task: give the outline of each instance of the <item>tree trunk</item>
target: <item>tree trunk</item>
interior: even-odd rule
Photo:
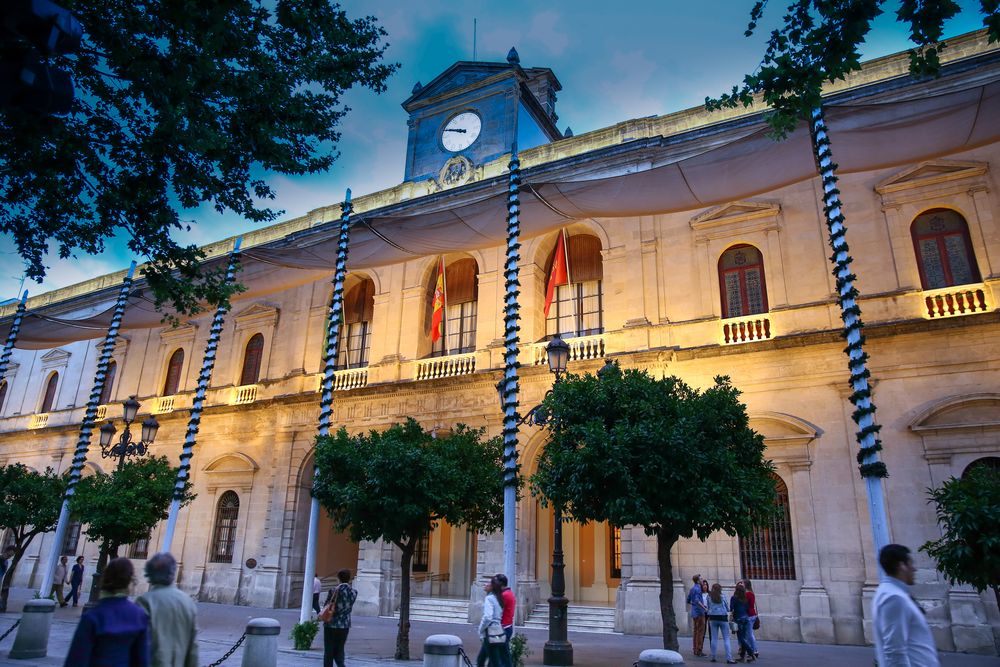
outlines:
[[[875,407],[871,394],[868,379],[870,374],[866,366],[868,357],[863,348],[861,311],[857,301],[860,295],[853,283],[856,277],[851,271],[852,260],[846,240],[846,228],[837,184],[836,165],[833,161],[829,136],[822,108],[812,109],[809,126],[816,165],[822,181],[825,214],[834,268],[843,328],[842,334],[847,342],[846,348],[852,393],[849,399],[855,408],[851,416],[857,426],[858,455],[859,469],[866,484],[872,533],[876,554],[890,541],[881,478],[888,476],[884,463],[879,460],[878,452],[882,448],[877,436],[880,427],[875,420]]]
[[[410,600],[410,571],[416,540],[412,540],[408,545],[402,546],[401,567],[400,614],[395,655],[396,660],[409,660]]]
[[[677,536],[665,535],[661,532],[657,534],[657,556],[659,569],[660,587],[659,599],[663,631],[663,647],[668,650],[679,651],[678,637],[678,629],[673,604],[673,581],[671,557],[670,552],[677,540]]]
[[[92,583],[87,604],[84,606],[91,607],[96,605],[100,598],[100,594],[102,575],[109,561],[109,549],[107,545],[102,544],[99,554],[98,562],[94,573],[92,576]]]
[[[10,587],[17,567],[28,545],[22,546],[15,545],[15,552],[13,557],[0,585],[0,612],[5,612],[7,608]]]

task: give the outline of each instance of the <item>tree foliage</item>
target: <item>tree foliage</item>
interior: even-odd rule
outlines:
[[[30,544],[37,535],[46,533],[54,529],[60,513],[66,482],[49,467],[42,473],[34,471],[19,463],[0,467],[0,532],[9,531],[8,537],[14,548],[14,554],[0,587],[0,611],[5,610],[9,589],[19,562]]]
[[[385,32],[372,17],[353,19],[329,0],[226,0],[198,3],[157,0],[136,3],[126,0],[64,0],[85,28],[80,52],[53,58],[53,65],[70,72],[77,92],[72,111],[64,117],[46,116],[18,109],[0,109],[0,232],[11,235],[26,262],[28,276],[40,281],[45,275],[44,257],[52,243],[62,259],[82,252],[99,255],[112,234],[124,235],[132,252],[151,261],[143,270],[160,306],[165,301],[181,312],[194,312],[201,302],[219,303],[235,289],[224,281],[224,269],[198,274],[203,254],[195,245],[180,246],[171,235],[189,226],[180,213],[206,203],[220,212],[229,210],[254,222],[271,221],[281,213],[265,206],[276,194],[261,174],[268,172],[297,175],[325,171],[336,158],[337,126],[349,109],[340,103],[344,92],[357,85],[381,92],[396,65],[382,63]]]
[[[745,76],[742,84],[716,99],[705,98],[708,109],[749,107],[760,97],[770,108],[767,118],[776,136],[784,137],[821,105],[822,88],[826,83],[844,79],[850,73],[861,69],[860,48],[874,21],[883,11],[884,0],[792,0],[788,5],[780,26],[770,33],[762,62],[754,73]],[[939,68],[944,23],[961,10],[954,0],[901,0],[896,19],[907,25],[915,48],[910,51],[912,73],[919,76],[937,75]],[[979,0],[991,41],[1000,40],[1000,0]],[[768,0],[756,0],[745,36],[753,35],[763,17]]]
[[[972,585],[979,593],[991,587],[1000,607],[1000,469],[986,466],[975,466],[961,478],[951,478],[935,489],[928,489],[929,501],[935,505],[937,520],[943,532],[941,539],[926,542],[919,549],[935,559],[938,568],[953,584],[957,582]]]
[[[770,518],[776,498],[772,464],[764,459],[764,439],[749,428],[747,412],[729,378],[719,377],[707,391],[695,390],[676,377],[656,379],[642,370],[624,370],[612,365],[601,370],[600,377],[571,375],[556,385],[538,410],[551,436],[540,457],[537,473],[531,478],[533,492],[579,522],[606,521],[615,526],[638,525],[657,537],[661,587],[660,598],[665,648],[677,650],[677,629],[672,605],[673,583],[670,549],[679,538],[696,536],[703,541],[718,530],[731,535],[747,534]]]
[[[114,554],[119,547],[144,539],[148,539],[154,526],[168,517],[168,510],[173,496],[178,468],[171,466],[166,456],[150,457],[129,461],[111,473],[88,476],[80,481],[71,500],[71,513],[86,526],[85,533],[91,541],[100,542],[104,553]],[[183,506],[194,499],[189,484],[184,493]]]
[[[422,429],[414,419],[408,418],[405,423],[394,425],[384,431],[352,436],[343,428],[336,435],[318,438],[315,457],[318,474],[312,492],[329,514],[337,530],[347,532],[354,541],[382,539],[395,545],[401,550],[401,599],[399,632],[397,638],[396,659],[409,659],[409,596],[410,568],[417,541],[441,520],[454,526],[463,525],[471,531],[492,532],[501,528],[503,500],[502,441],[498,438],[484,439],[484,430],[458,425],[453,432],[435,437]]]

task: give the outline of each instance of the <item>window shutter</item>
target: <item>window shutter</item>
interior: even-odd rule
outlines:
[[[113,389],[113,385],[116,378],[117,363],[112,359],[108,366],[104,383],[99,401],[100,404],[105,405],[110,402]]]
[[[602,280],[603,272],[600,239],[591,235],[573,235],[568,238],[568,250],[569,278],[574,284],[598,280]]]
[[[478,268],[474,258],[462,258],[446,266],[446,291],[447,305],[452,306],[468,302],[473,302],[477,300],[477,274]]]
[[[57,372],[53,372],[49,377],[47,382],[43,399],[40,411],[42,413],[46,413],[51,411],[53,406],[59,377]]]
[[[366,321],[371,322],[373,315],[375,286],[372,280],[366,278],[350,289],[344,300],[344,324],[353,324]]]
[[[184,358],[184,353],[183,349],[179,348],[171,355],[168,365],[167,372],[162,395],[167,396],[175,395],[179,388]]]
[[[246,346],[243,366],[240,381],[240,385],[249,385],[256,384],[259,378],[264,342],[262,334],[258,333],[251,337]]]

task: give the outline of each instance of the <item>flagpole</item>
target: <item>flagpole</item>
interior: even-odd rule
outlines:
[[[450,348],[448,340],[448,323],[447,309],[448,305],[447,292],[447,284],[446,269],[442,255],[440,258],[440,267],[442,279],[443,294],[442,315],[443,332],[442,332],[444,343],[443,347],[446,356],[450,356]]]
[[[226,313],[230,310],[228,302],[224,301],[218,306],[212,322],[201,369],[191,409],[176,480],[173,498],[169,509],[167,524],[161,547],[161,552],[170,552],[174,535],[181,502],[184,496],[184,491],[190,477],[190,464],[199,429],[204,402],[215,364],[217,350]],[[233,282],[238,264],[242,237],[238,237],[230,254],[225,280],[228,285]]]
[[[564,262],[566,274],[566,284],[571,286],[572,282],[569,261],[568,238],[565,228],[561,228],[561,232],[563,240],[564,258]]]

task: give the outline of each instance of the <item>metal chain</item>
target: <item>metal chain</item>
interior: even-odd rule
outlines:
[[[19,624],[21,619],[19,619],[0,637],[0,641],[3,641],[13,630],[17,628]]]
[[[473,667],[472,663],[470,659],[464,651],[463,646],[458,646],[458,651],[467,667]]]
[[[234,646],[225,653],[221,658],[214,662],[205,667],[217,667],[223,663],[227,659],[233,655],[243,642],[247,636],[245,632],[234,645]]]

